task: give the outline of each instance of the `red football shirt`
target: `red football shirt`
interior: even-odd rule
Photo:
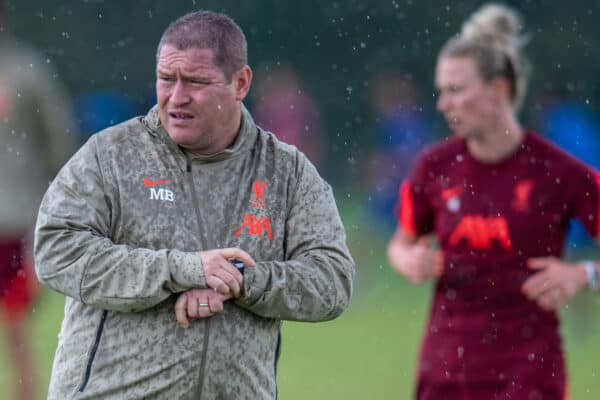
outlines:
[[[557,317],[555,312],[545,312],[521,293],[521,285],[533,272],[526,267],[526,260],[531,257],[560,256],[570,218],[578,218],[594,238],[599,232],[598,178],[593,170],[533,133],[527,133],[522,144],[514,154],[500,163],[488,164],[476,160],[469,154],[464,139],[453,137],[425,150],[418,160],[412,174],[402,187],[398,217],[403,230],[416,235],[436,233],[444,256],[444,273],[437,282],[429,320],[423,342],[418,371],[420,383],[464,385],[474,387],[493,385],[519,399],[519,388],[534,387],[546,398],[561,398],[565,385],[564,363]]]

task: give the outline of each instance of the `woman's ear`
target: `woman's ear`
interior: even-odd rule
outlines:
[[[492,84],[495,90],[501,97],[506,99],[510,103],[512,103],[511,85],[508,79],[504,76],[500,76],[493,79]]]

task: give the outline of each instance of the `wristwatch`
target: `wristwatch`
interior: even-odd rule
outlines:
[[[591,290],[594,291],[598,291],[599,283],[599,275],[594,262],[590,261],[584,261],[582,264],[586,272],[586,273],[588,280],[588,284]]]
[[[231,260],[232,265],[243,275],[244,273],[245,265],[242,261],[236,260]]]

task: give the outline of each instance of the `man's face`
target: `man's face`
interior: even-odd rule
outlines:
[[[480,137],[486,134],[497,120],[499,113],[499,94],[493,85],[484,82],[477,68],[476,61],[470,57],[443,57],[439,60],[436,70],[436,86],[439,92],[437,108],[444,116],[453,133],[465,138]]]
[[[232,143],[238,132],[240,121],[240,103],[246,93],[239,90],[239,81],[235,73],[231,83],[214,63],[213,51],[209,49],[190,48],[185,50],[179,50],[174,46],[166,44],[162,46],[158,55],[156,84],[158,109],[161,122],[173,141],[183,147],[198,154],[213,154],[222,150]]]

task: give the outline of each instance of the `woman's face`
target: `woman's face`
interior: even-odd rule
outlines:
[[[438,61],[435,74],[435,84],[439,94],[437,102],[437,108],[444,116],[452,132],[467,139],[472,138],[482,137],[492,130],[497,123],[501,113],[506,111],[502,99],[503,94],[494,80],[485,83],[479,72],[475,59],[468,56],[463,57],[441,57]]]

